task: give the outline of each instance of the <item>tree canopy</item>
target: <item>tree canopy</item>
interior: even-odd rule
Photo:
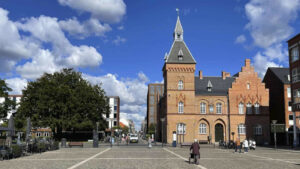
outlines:
[[[14,102],[10,99],[8,97],[8,92],[12,91],[12,89],[8,87],[5,81],[0,79],[0,100],[1,98],[0,105],[0,120],[4,120],[5,121],[9,111],[13,108]]]
[[[103,89],[98,85],[94,86],[81,77],[81,73],[77,72],[72,69],[63,69],[62,71],[51,74],[46,73],[41,77],[35,81],[29,82],[25,90],[23,90],[23,96],[17,113],[17,117],[25,119],[25,118],[30,117],[34,127],[50,127],[56,135],[57,139],[63,130],[67,131],[68,130],[91,130],[95,128],[97,122],[99,122],[99,129],[104,129],[107,125],[105,120],[103,119],[102,114],[105,115],[109,112],[109,107],[108,100]]]

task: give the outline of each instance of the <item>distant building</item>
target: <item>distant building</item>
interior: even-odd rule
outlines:
[[[48,128],[34,128],[31,130],[31,134],[33,138],[46,137],[51,137],[53,136],[51,128],[47,127]]]
[[[300,111],[300,61],[299,57],[300,49],[300,34],[299,34],[288,40],[289,58],[289,65],[291,77],[291,84],[292,98],[292,102],[293,120],[296,125],[297,119],[296,121],[297,115],[299,119],[299,113],[295,113]],[[299,130],[300,129],[295,126],[293,127],[293,131],[295,131],[294,136],[293,145],[295,146],[299,145],[299,134],[300,134]]]
[[[103,118],[108,122],[108,126],[107,130],[111,129],[111,127],[117,127],[119,126],[120,118],[120,100],[119,96],[108,96],[108,98],[110,110],[109,114],[103,114]]]
[[[270,120],[277,120],[277,124],[285,124],[285,133],[277,133],[277,144],[292,145],[293,143],[293,123],[294,125],[292,107],[288,103],[291,102],[292,98],[290,81],[291,77],[290,76],[290,72],[289,68],[276,68],[268,68],[263,80],[269,90],[269,98]],[[299,120],[296,120],[296,124],[298,128],[300,127]],[[299,116],[300,112],[296,112],[296,115]],[[274,139],[271,137],[272,141]]]
[[[128,132],[131,133],[135,133],[135,126],[133,122],[133,120],[129,119],[127,119],[121,118],[120,121],[121,124],[127,127],[128,127]]]
[[[158,117],[159,118],[157,113],[159,108],[158,105],[161,98],[163,97],[164,85],[159,83],[153,83],[148,85],[147,102],[147,127],[149,128],[151,124],[155,124],[156,125],[158,121]]]

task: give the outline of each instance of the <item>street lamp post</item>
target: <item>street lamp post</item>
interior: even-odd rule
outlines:
[[[276,126],[277,120],[272,120],[272,122],[274,130],[274,143],[275,149],[277,149],[277,145],[276,134]]]
[[[163,146],[163,123],[165,120],[165,118],[161,118],[160,121],[161,119],[162,124],[161,128],[162,132],[161,138],[162,142],[162,148]]]

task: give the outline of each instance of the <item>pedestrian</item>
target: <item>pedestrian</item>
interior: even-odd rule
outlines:
[[[237,149],[239,149],[239,153],[241,153],[241,147],[240,138],[238,138],[237,137],[236,142],[235,152],[237,152]]]
[[[152,140],[150,136],[148,139],[148,144],[149,150],[152,146]]]
[[[200,151],[200,146],[197,140],[198,139],[194,139],[194,143],[191,145],[190,150],[192,150],[193,158],[194,156],[194,161],[196,165],[199,165],[199,160],[197,159],[200,159],[200,153],[199,149]]]
[[[245,139],[243,145],[244,143],[244,152],[247,153],[248,153],[248,148],[249,146],[248,141],[249,140]]]
[[[129,143],[129,138],[127,134],[126,139],[127,146]]]

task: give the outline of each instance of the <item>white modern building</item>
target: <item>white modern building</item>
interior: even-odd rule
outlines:
[[[110,113],[106,115],[104,114],[103,113],[103,117],[108,123],[108,129],[111,129],[113,127],[119,126],[120,112],[120,100],[119,96],[109,96],[108,99],[109,99]]]

